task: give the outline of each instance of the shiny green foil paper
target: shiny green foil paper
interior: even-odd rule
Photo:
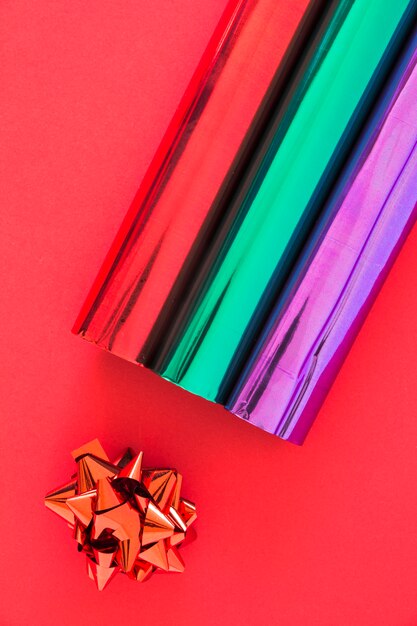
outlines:
[[[391,67],[415,8],[415,3],[408,0],[341,0],[299,72],[295,88],[289,93],[283,110],[278,111],[269,136],[234,201],[240,203],[234,222],[220,231],[205,265],[195,278],[188,300],[178,314],[178,325],[172,331],[170,350],[154,367],[162,376],[207,399],[224,403],[253,343],[258,336],[273,303],[356,138]]]

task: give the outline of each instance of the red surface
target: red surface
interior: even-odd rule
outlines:
[[[0,6],[2,100],[0,106],[2,128],[0,242],[2,275],[0,380],[2,385],[1,451],[2,455],[1,524],[2,549],[0,625],[151,624],[155,626],[292,625],[315,626],[413,626],[417,624],[417,388],[415,375],[417,351],[417,229],[411,234],[303,448],[289,445],[162,381],[150,373],[100,351],[69,333],[74,319],[224,5],[224,0],[99,1],[13,0]],[[114,454],[129,445],[144,449],[147,463],[176,464],[185,477],[184,493],[199,504],[198,540],[183,550],[187,571],[182,575],[160,576],[141,586],[119,576],[102,595],[94,589],[63,523],[43,507],[43,493],[65,480],[72,467],[71,450],[97,435]]]

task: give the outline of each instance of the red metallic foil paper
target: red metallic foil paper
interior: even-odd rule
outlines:
[[[291,69],[302,52],[303,44],[320,14],[323,2],[315,0],[234,0],[229,3],[144,179],[127,216],[75,325],[74,332],[127,360],[147,364],[157,355],[159,343],[166,333],[177,306],[187,292],[200,258],[218,222],[226,215],[228,194],[246,163],[265,125],[270,110],[280,96]]]
[[[87,572],[99,590],[103,590],[118,572],[125,573],[131,579],[142,582],[148,579],[154,571],[182,572],[185,566],[177,546],[189,538],[188,530],[196,518],[195,504],[180,497],[182,477],[175,469],[142,469],[143,452],[135,455],[129,448],[122,457],[111,463],[98,440],[93,440],[72,453],[77,465],[77,472],[68,483],[48,493],[45,498],[45,505],[67,522],[78,545],[78,550],[86,554]]]

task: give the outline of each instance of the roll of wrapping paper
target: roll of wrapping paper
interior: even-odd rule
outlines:
[[[219,219],[223,219],[228,191],[239,176],[258,136],[262,132],[271,109],[280,95],[288,74],[301,53],[304,42],[321,14],[323,0],[233,0],[228,5],[142,183],[135,199],[75,324],[74,332],[128,360],[145,363],[158,348],[159,344],[194,273],[196,264]]]
[[[342,183],[336,191],[303,256],[298,263],[287,289],[277,304],[264,337],[255,351],[249,366],[228,406],[231,411],[264,429],[296,443],[302,442],[394,259],[416,216],[417,194],[417,32],[405,54],[401,70],[394,75],[390,85],[390,98],[380,106],[367,130],[368,142],[362,142]]]
[[[224,404],[239,374],[302,243],[342,165],[343,160],[351,147],[416,13],[416,3],[408,0],[341,0],[311,59],[305,64],[298,88],[289,96],[284,117],[279,112],[262,157],[258,158],[235,200],[240,210],[233,209],[237,216],[225,239],[220,236],[220,245],[214,244],[204,272],[195,278],[196,289],[185,304],[185,315],[180,308],[177,314],[179,322],[171,337],[172,345],[168,355],[156,365],[156,369],[166,378],[208,399]]]

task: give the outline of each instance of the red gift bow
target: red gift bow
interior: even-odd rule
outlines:
[[[77,463],[77,472],[70,482],[48,493],[45,498],[45,505],[68,523],[78,544],[78,550],[86,553],[88,574],[101,591],[118,572],[126,573],[129,578],[142,582],[146,580],[156,571],[180,572],[184,571],[184,563],[178,549],[178,545],[191,538],[187,530],[197,517],[194,503],[180,497],[182,477],[175,469],[142,469],[143,451],[136,456],[129,448],[122,457],[112,464],[97,439],[71,453]]]

